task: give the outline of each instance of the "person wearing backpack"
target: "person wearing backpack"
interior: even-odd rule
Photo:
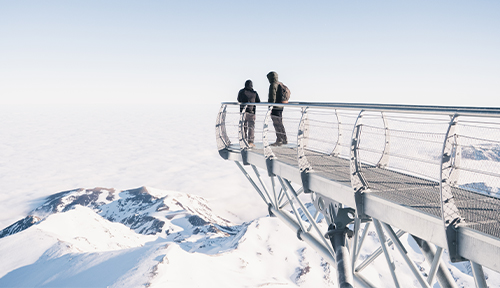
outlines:
[[[278,81],[278,73],[272,71],[267,74],[267,77],[270,83],[269,89],[268,100],[269,103],[288,103],[290,96],[290,91],[283,83]],[[273,106],[271,113],[271,117],[276,134],[276,142],[270,145],[273,146],[280,146],[288,143],[285,128],[283,124],[282,113],[283,115],[283,106]]]
[[[255,105],[248,105],[245,111],[244,120],[244,137],[246,137],[248,145],[251,149],[255,147],[254,143],[254,129],[256,116],[255,115],[256,109]],[[253,84],[251,80],[247,80],[245,83],[245,87],[239,91],[237,98],[238,102],[243,103],[259,103],[261,102],[257,92],[253,88]],[[245,105],[240,105],[240,114],[243,110]]]

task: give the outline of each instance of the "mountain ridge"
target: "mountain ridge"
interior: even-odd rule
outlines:
[[[167,285],[174,287],[335,287],[337,277],[335,267],[303,242],[297,239],[296,233],[274,217],[264,217],[240,224],[236,224],[214,214],[204,198],[179,192],[158,190],[146,187],[124,190],[97,187],[92,189],[74,189],[53,194],[25,217],[1,231],[4,236],[0,240],[0,287],[163,287]],[[391,277],[380,256],[381,264],[369,265],[362,274],[381,287]],[[473,285],[473,280],[462,264],[446,264],[460,282],[462,287]],[[403,237],[413,260],[423,272],[431,268],[415,246],[410,244],[411,238],[407,235]],[[369,256],[378,246],[379,240],[374,231],[369,231],[360,253],[360,261]],[[417,283],[402,260],[395,256],[394,263],[410,285]],[[326,230],[324,218],[319,216],[318,225]],[[497,274],[491,274],[494,283],[500,283]]]
[[[0,262],[0,287],[7,287],[162,287],[167,283],[176,287],[251,287],[266,286],[293,287],[313,284],[319,287],[327,287],[335,281],[335,270],[315,252],[297,239],[295,233],[275,218],[265,217],[237,225],[213,214],[204,198],[178,192],[167,191],[161,192],[144,187],[119,191],[107,188],[77,189],[61,192],[50,196],[24,218],[3,230],[3,234],[12,233],[0,239],[0,254],[5,261]]]
[[[91,189],[80,188],[61,192],[48,196],[43,204],[30,211],[26,217],[14,223],[0,231],[0,238],[8,236],[22,231],[45,219],[52,214],[69,211],[78,205],[90,208],[103,217],[112,222],[120,222],[140,234],[153,235],[164,231],[165,221],[161,214],[171,219],[178,214],[189,213],[196,213],[195,217],[204,221],[202,225],[199,219],[196,226],[201,226],[212,223],[226,227],[231,222],[213,214],[203,198],[178,192],[172,192],[161,197],[154,196],[149,192],[147,187],[143,186],[138,188],[119,191],[111,188],[104,188],[98,187]],[[180,202],[175,196],[183,198]]]

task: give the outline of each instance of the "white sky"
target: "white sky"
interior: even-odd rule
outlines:
[[[162,1],[0,1],[0,96],[3,104],[76,103],[179,103],[235,101],[236,95],[246,79],[252,79],[262,99],[267,99],[267,72],[276,70],[282,81],[292,90],[292,101],[360,102],[478,106],[500,106],[500,1],[337,1]]]

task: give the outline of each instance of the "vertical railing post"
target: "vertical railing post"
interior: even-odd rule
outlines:
[[[240,150],[248,149],[248,142],[246,138],[245,127],[245,123],[246,111],[247,105],[240,105],[243,106],[243,110],[241,111],[240,112],[239,122],[238,129],[238,137],[240,146]]]
[[[271,117],[272,106],[269,106],[264,120],[263,127],[263,132],[262,136],[264,149],[264,156],[266,160],[266,164],[269,177],[273,177],[274,176],[273,169],[273,162],[276,157],[273,152],[270,146],[269,139],[269,125]],[[274,187],[274,183],[273,181],[273,185]],[[277,202],[276,205],[278,205]]]
[[[351,140],[350,155],[350,159],[351,185],[353,189],[355,194],[356,210],[357,215],[361,218],[365,218],[363,199],[363,195],[368,188],[368,184],[363,175],[361,169],[361,161],[359,155],[359,149],[362,125],[363,109],[359,114],[356,120],[355,125],[353,129]]]
[[[225,122],[226,116],[227,105],[222,105],[219,111],[216,121],[216,127],[215,131],[216,135],[216,140],[218,151],[220,155],[223,159],[228,159],[228,150],[230,143],[229,137],[227,135]]]
[[[304,193],[311,193],[309,186],[309,181],[310,173],[312,173],[312,167],[310,163],[309,163],[305,154],[305,149],[307,144],[308,138],[308,107],[302,107],[302,114],[298,129],[297,138],[297,145],[298,143],[297,152],[297,156],[298,164],[302,182],[302,186],[304,190]]]
[[[249,165],[248,160],[248,152],[249,146],[247,138],[247,131],[249,127],[245,127],[246,123],[245,118],[247,115],[246,111],[247,105],[242,105],[239,107],[243,106],[243,108],[240,112],[239,122],[238,129],[238,137],[240,148],[240,152],[242,157],[242,161],[244,165]]]
[[[341,124],[339,116],[337,110],[338,109],[334,109],[337,122],[337,141],[335,145],[335,146],[330,154],[330,155],[334,156],[338,156],[340,153],[341,148],[341,144],[343,140],[343,136],[341,128],[342,122]]]
[[[457,262],[466,260],[458,254],[457,230],[459,225],[463,220],[456,205],[452,189],[457,182],[458,172],[457,168],[460,157],[457,153],[456,130],[458,114],[454,114],[450,122],[445,137],[442,151],[440,176],[441,176],[440,186],[441,204],[441,210],[447,241],[449,255],[452,262]]]
[[[381,116],[383,121],[384,127],[384,134],[385,138],[384,149],[380,158],[376,166],[382,168],[386,167],[389,161],[390,143],[390,133],[387,120],[385,116],[384,112],[381,112]]]

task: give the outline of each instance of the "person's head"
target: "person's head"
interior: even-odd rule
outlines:
[[[252,90],[253,88],[253,84],[251,80],[249,79],[250,80],[246,80],[245,84],[245,88],[248,89]]]
[[[267,74],[267,77],[270,83],[277,82],[278,80],[278,74],[276,72],[272,71]]]

